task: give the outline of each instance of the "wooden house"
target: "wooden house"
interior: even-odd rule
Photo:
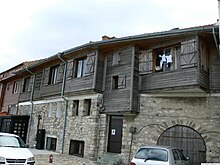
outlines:
[[[218,25],[209,25],[182,29],[173,29],[168,31],[151,33],[120,38],[104,36],[102,41],[93,42],[63,51],[15,73],[22,79],[21,84],[22,91],[19,96],[19,109],[18,114],[30,115],[29,142],[33,146],[39,143],[47,144],[41,148],[83,157],[93,160],[102,161],[103,155],[110,152],[120,155],[123,163],[128,163],[136,149],[141,145],[170,145],[178,147],[191,158],[190,163],[196,165],[206,161],[211,162],[217,162],[220,148],[219,135],[220,137],[219,112],[220,104],[219,100],[220,82],[220,57],[218,49]],[[44,130],[43,138],[36,139],[37,130]]]

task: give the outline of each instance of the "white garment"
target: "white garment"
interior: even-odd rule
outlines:
[[[166,57],[167,63],[172,63],[172,55],[167,55]]]
[[[163,63],[167,61],[166,58],[165,54],[161,55],[158,56],[161,57],[160,64],[160,69],[162,69],[162,67]]]

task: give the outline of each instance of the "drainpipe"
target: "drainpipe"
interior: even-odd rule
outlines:
[[[68,105],[68,101],[64,96],[65,86],[66,78],[67,62],[63,59],[60,57],[65,53],[58,53],[58,57],[64,64],[64,72],[62,85],[61,94],[62,99],[65,101],[65,108],[64,117],[63,130],[62,135],[61,152],[62,154],[64,150],[64,146],[65,132],[67,120],[67,113]]]
[[[30,104],[31,102],[30,113],[31,111],[30,116],[30,120],[29,118],[30,122],[29,120],[28,131],[28,136],[27,140],[29,144],[29,142],[31,126],[33,111],[33,103],[34,105],[33,100],[34,89],[36,76],[33,72],[31,72],[27,67],[25,68],[27,72],[29,72],[33,77],[33,81],[31,89]]]
[[[219,17],[218,21],[219,29],[219,45],[218,50],[220,50],[220,0],[218,0],[218,9]]]

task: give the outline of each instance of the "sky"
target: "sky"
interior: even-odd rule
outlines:
[[[103,35],[119,37],[123,37],[155,32],[165,31],[174,28],[184,28],[204,25],[216,23],[218,18],[218,0],[36,0],[8,0],[0,2],[0,73],[23,62],[37,60],[49,57],[59,52],[85,44],[91,41],[100,41]]]

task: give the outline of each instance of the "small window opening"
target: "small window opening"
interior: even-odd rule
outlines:
[[[89,116],[90,115],[91,107],[91,99],[86,99],[84,100],[84,104],[83,115],[85,116]]]
[[[7,91],[9,91],[10,87],[10,83],[7,83],[6,88]]]
[[[113,82],[112,84],[113,86],[112,85],[113,89],[118,89],[118,77],[119,79],[118,74],[117,76],[113,76]]]
[[[72,140],[70,140],[69,155],[73,155],[81,157],[85,156],[84,155],[84,141]]]
[[[79,100],[75,100],[73,101],[72,110],[72,116],[78,116],[79,110]]]
[[[47,137],[47,142],[46,149],[50,151],[56,151],[56,148],[57,138]]]
[[[49,80],[49,84],[48,82],[49,86],[51,84],[55,84],[57,82],[58,68],[60,66],[56,65],[58,66],[54,66],[50,68]]]
[[[15,80],[13,88],[13,92],[14,94],[18,93],[18,82],[16,81]]]

